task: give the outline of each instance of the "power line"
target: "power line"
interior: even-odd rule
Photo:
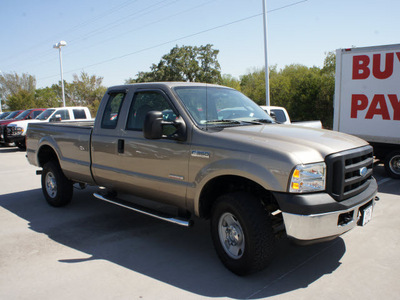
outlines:
[[[261,13],[256,14],[243,18],[206,29],[192,34],[187,35],[171,40],[164,42],[148,47],[142,49],[108,59],[95,63],[88,65],[75,69],[64,72],[64,74],[67,74],[79,71],[80,70],[89,68],[107,63],[127,57],[133,55],[137,54],[172,43],[202,34],[222,28],[246,21],[263,15],[262,11]],[[278,11],[283,9],[297,5],[309,1],[307,0],[301,0],[275,9],[269,10],[267,13]],[[59,75],[53,75],[44,77],[37,80],[45,80]]]

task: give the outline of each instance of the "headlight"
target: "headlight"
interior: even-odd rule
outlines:
[[[24,128],[18,127],[16,127],[15,130],[17,135],[22,135],[24,132]]]
[[[325,190],[326,176],[326,166],[323,162],[321,163],[310,164],[302,165],[297,165],[293,170],[290,182],[289,192],[294,193],[301,193],[321,191]]]

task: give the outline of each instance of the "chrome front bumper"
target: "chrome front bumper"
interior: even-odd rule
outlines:
[[[306,215],[301,215],[282,212],[287,235],[289,237],[301,241],[309,241],[333,238],[338,236],[352,229],[357,226],[362,215],[360,210],[363,208],[370,205],[375,206],[375,195],[374,197],[355,206],[344,210],[325,213]]]

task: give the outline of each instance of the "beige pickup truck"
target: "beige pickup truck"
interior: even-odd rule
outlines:
[[[371,219],[378,186],[372,175],[373,163],[372,147],[359,138],[332,131],[278,124],[255,103],[236,90],[216,85],[193,83],[144,83],[111,87],[104,95],[94,122],[48,123],[30,123],[27,134],[27,158],[30,163],[41,168],[42,190],[49,204],[56,207],[68,204],[73,196],[73,184],[100,186],[102,192],[96,193],[95,197],[157,218],[184,226],[191,226],[193,216],[211,220],[211,232],[216,252],[225,266],[236,274],[243,275],[265,268],[273,256],[276,236],[285,236],[304,244],[332,239],[359,225],[365,225]]]

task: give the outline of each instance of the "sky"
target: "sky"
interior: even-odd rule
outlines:
[[[264,47],[263,0],[72,0],[66,1],[52,0],[0,0],[0,70],[4,73],[27,73],[36,77],[38,89],[60,82],[60,70],[59,51],[52,46],[63,39],[68,45],[62,48],[62,56],[64,80],[72,83],[74,74],[86,73],[102,77],[104,86],[124,84],[127,79],[136,77],[138,72],[147,71],[175,46],[199,46],[209,44],[220,51],[218,57],[222,74],[229,74],[237,78],[265,65]],[[290,64],[322,67],[327,52],[342,48],[359,47],[400,43],[400,0],[266,0],[268,39],[268,64],[281,69]]]

